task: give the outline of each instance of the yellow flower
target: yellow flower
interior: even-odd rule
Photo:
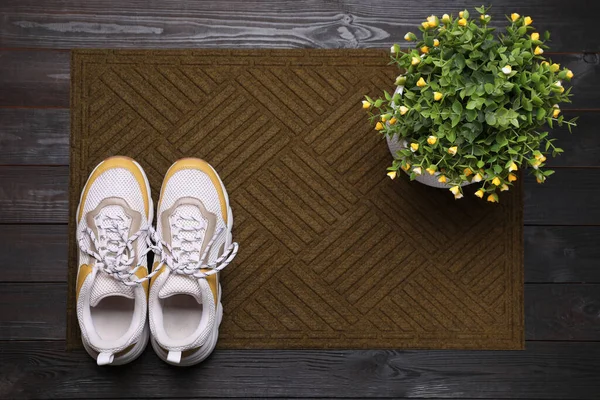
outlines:
[[[430,166],[430,167],[425,170],[431,175],[434,175],[435,173],[435,166]]]
[[[471,175],[472,175],[473,171],[469,168],[465,168],[463,172],[466,177],[467,175],[467,177]]]
[[[544,155],[540,154],[536,156],[535,155],[536,160],[537,160],[541,162],[545,162],[547,159]]]
[[[455,197],[459,192],[460,194],[460,187],[458,186],[454,186],[449,189],[453,195],[454,193]]]
[[[422,173],[421,167],[415,167],[414,169],[413,167],[413,172],[417,175],[421,175]]]
[[[544,183],[544,182],[546,178],[547,177],[542,176],[540,180],[540,177],[536,177],[536,180],[538,184],[540,184]]]
[[[511,16],[511,20],[514,22],[520,18],[520,15],[517,13],[512,13]]]
[[[392,117],[389,122],[390,125],[394,125],[397,121],[398,120],[394,117]]]
[[[443,21],[446,25],[446,23],[450,22],[450,16],[447,14],[443,14],[442,19],[442,23]]]
[[[418,87],[422,87],[426,86],[426,84],[425,80],[421,77],[417,82],[416,84]]]
[[[416,152],[419,148],[419,144],[417,143],[411,143],[410,146],[412,152]]]
[[[467,20],[465,18],[461,18],[460,20],[459,18],[458,24],[463,27],[467,25]]]
[[[509,172],[516,171],[518,170],[518,168],[515,162],[512,162],[510,166],[509,167]]]
[[[430,27],[434,28],[438,26],[439,22],[438,18],[436,16],[432,15],[428,17],[427,20],[429,27]]]
[[[553,84],[558,88],[559,88],[561,93],[564,92],[564,87],[562,86],[562,82],[560,81],[558,81]]]
[[[571,70],[567,70],[566,76],[568,79],[572,79],[574,75],[572,71]]]
[[[493,181],[492,179],[492,184],[496,185],[494,186],[499,186],[501,183],[500,179],[498,177],[494,177]]]
[[[456,199],[460,199],[464,197],[462,193],[456,193],[458,194],[454,195],[455,200]]]
[[[459,13],[459,17],[462,18],[463,18],[464,14],[464,11],[460,11]]]
[[[406,171],[408,171],[410,169],[411,165],[407,163],[408,164],[406,164],[401,168],[404,169]]]
[[[559,108],[555,108],[553,112],[553,117],[556,118],[558,117],[561,111]]]
[[[501,188],[501,191],[507,191],[509,190],[509,186],[505,184],[503,184]]]
[[[446,177],[443,175],[442,175],[438,178],[438,182],[442,183],[446,183],[447,181]]]
[[[546,66],[550,64],[549,63],[548,61],[542,61],[541,64],[542,66]]]
[[[527,26],[532,24],[533,23],[533,19],[530,17],[528,16],[524,18],[524,25],[526,25]]]
[[[422,48],[420,49],[422,53],[426,54],[429,53],[429,48],[426,46],[422,46],[424,47],[420,47]]]
[[[532,163],[531,164],[533,168],[537,170],[541,164],[542,162],[539,160],[537,160]]]
[[[535,41],[538,41],[540,37],[539,33],[535,32],[530,35],[531,39],[531,40]]]
[[[536,55],[540,55],[544,53],[544,50],[538,46],[537,46],[534,51],[535,56]]]
[[[554,63],[550,66],[550,70],[553,72],[558,72],[560,68],[560,64],[556,63]]]
[[[427,140],[427,143],[430,145],[434,145],[437,141],[437,137],[433,136],[429,136]]]
[[[480,173],[476,173],[473,178],[472,181],[475,182],[480,182],[483,178],[481,174]]]
[[[511,173],[511,174],[508,175],[508,180],[509,182],[513,182],[517,180],[517,176]]]
[[[492,194],[487,197],[487,201],[490,202],[494,203],[497,202],[497,196],[494,194]]]
[[[512,71],[512,67],[509,65],[507,65],[501,69],[502,71],[505,75],[509,75]]]
[[[428,30],[430,26],[428,22],[426,21],[424,22],[422,22],[422,27],[427,30],[427,28]]]
[[[395,44],[390,47],[390,51],[392,54],[397,53],[400,51],[400,47],[396,44]]]
[[[443,94],[439,92],[434,92],[434,99],[435,101],[439,101],[443,98]]]
[[[414,40],[413,38],[413,34],[410,32],[408,32],[404,37],[404,38],[406,41],[410,41]]]
[[[387,120],[387,115],[382,115],[381,117],[381,121],[384,122],[388,121]]]
[[[375,130],[379,130],[378,131],[383,129],[384,127],[384,126],[381,122],[377,122],[375,128]]]
[[[395,171],[391,171],[387,173],[387,177],[388,175],[391,179],[395,179],[397,175],[397,172]]]
[[[401,115],[405,115],[409,110],[406,106],[400,106],[399,109]]]
[[[458,149],[458,147],[457,146],[453,146],[449,148],[448,151],[449,154],[454,155],[457,153]]]
[[[362,103],[362,108],[365,109],[369,109],[371,107],[371,103],[365,100],[363,100]]]
[[[475,192],[475,196],[480,197],[478,198],[483,198],[483,197],[485,193],[483,189],[480,189]]]
[[[411,65],[415,66],[417,65],[421,62],[421,58],[420,57],[416,57],[414,55],[411,60]]]

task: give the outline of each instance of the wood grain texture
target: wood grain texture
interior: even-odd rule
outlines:
[[[560,285],[544,284],[542,285],[528,285],[526,291],[526,314],[529,318],[526,324],[526,337],[531,338],[549,340],[559,340],[600,341],[600,285]]]
[[[525,317],[526,339],[539,341],[554,340],[600,341],[600,284],[564,284],[560,285],[544,284],[525,284]],[[67,284],[61,283],[9,283],[0,283],[0,340],[30,340],[34,339],[63,340],[65,336]],[[224,309],[227,314],[228,304],[224,301]]]
[[[49,106],[68,107],[70,70],[69,63],[69,52],[59,51],[14,51],[0,50],[0,106]]]
[[[68,219],[68,167],[35,167],[5,166],[0,169],[0,223],[66,223]]]
[[[4,255],[3,260],[0,264],[0,282],[66,282],[67,274],[67,249],[68,245],[67,234],[67,225],[0,225],[0,254]]]
[[[38,109],[0,108],[0,157],[0,164],[28,164],[33,165],[64,164],[69,164],[69,109]]]
[[[526,225],[600,225],[600,203],[592,200],[600,197],[600,188],[597,184],[600,180],[600,168],[561,168],[542,185],[536,184],[533,176],[525,175],[525,195],[524,200]],[[8,166],[0,168],[0,223],[46,223],[63,224],[68,222],[68,166]]]
[[[600,225],[600,202],[596,201],[600,196],[600,188],[598,184],[600,180],[600,168],[563,168],[556,170],[555,174],[548,178],[547,182],[543,184],[537,184],[534,177],[527,174],[525,181],[525,194],[524,201],[525,223],[529,225]]]
[[[600,249],[597,244],[600,238],[600,227],[528,226],[524,228],[525,283],[600,283]],[[0,254],[4,254],[4,259],[0,266],[0,282],[66,282],[67,270],[67,256],[68,242],[66,225],[0,225]]]
[[[430,14],[456,13],[467,7],[472,11],[473,3],[465,0],[454,1],[450,4],[434,0],[397,2],[392,0],[374,2],[345,0],[324,2],[315,0],[305,2],[287,1],[260,1],[192,2],[181,0],[139,0],[127,2],[108,0],[81,3],[74,0],[62,1],[8,0],[0,5],[3,23],[0,27],[0,47],[40,47],[51,48],[100,47],[160,48],[235,47],[318,47],[329,48],[388,47],[394,42],[401,42],[405,32],[412,31]],[[562,0],[536,0],[528,1],[507,0],[495,2],[491,12],[494,26],[505,25],[504,16],[514,12],[533,17],[535,27],[541,31],[548,30],[552,31],[552,47],[554,51],[599,51],[600,47],[596,37],[596,18],[589,5],[582,0],[570,1],[567,6]]]
[[[0,106],[50,107],[69,108],[70,62],[69,52],[62,51],[34,50],[0,50]],[[600,98],[597,94],[596,88],[600,85],[600,55],[596,53],[558,54],[548,54],[548,57],[573,71],[575,76],[570,83],[573,87],[573,103],[563,105],[563,109],[600,109]],[[394,86],[390,80],[390,87]]]
[[[3,150],[0,154],[0,164],[55,165],[69,165],[69,118],[70,114],[68,109],[38,109],[16,108],[0,108],[0,146]],[[571,135],[566,127],[556,127],[551,132],[558,140],[557,144],[566,151],[558,157],[548,159],[548,165],[554,167],[600,167],[600,130],[596,122],[600,117],[600,111],[569,111],[564,113],[567,120],[578,116],[577,126]]]
[[[544,343],[528,342],[525,351],[496,352],[484,351],[395,351],[391,350],[339,351],[217,351],[201,365],[185,369],[171,367],[160,361],[150,349],[132,364],[117,368],[98,368],[85,351],[64,352],[64,342],[24,342],[8,343],[0,343],[0,398],[81,398],[83,393],[88,398],[129,398],[230,397],[234,396],[270,398],[276,397],[313,398],[319,397],[386,398],[426,398],[495,399],[585,399],[596,400],[600,387],[596,372],[600,369],[600,343]]]
[[[583,227],[547,226],[545,227],[528,227],[524,228],[525,266],[525,282],[567,283],[571,282],[600,283],[600,227]]]
[[[63,339],[66,334],[66,284],[46,284],[0,283],[0,340],[46,339]]]

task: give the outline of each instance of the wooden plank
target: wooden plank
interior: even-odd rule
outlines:
[[[550,130],[552,137],[557,139],[556,145],[566,151],[556,158],[548,157],[547,165],[554,167],[600,167],[600,130],[598,126],[598,121],[600,121],[600,112],[569,111],[564,113],[565,119],[571,119],[578,116],[577,127],[573,128],[573,133],[570,133],[565,125]]]
[[[600,227],[579,227],[557,226],[535,227],[529,226],[524,229],[525,282],[565,283],[574,282],[600,283]]]
[[[69,107],[70,53],[63,51],[14,51],[0,50],[0,106],[12,106],[43,107],[47,106],[62,107]]]
[[[587,284],[562,285],[550,284],[542,284],[538,285],[526,285],[525,313],[526,317],[526,337],[545,340],[563,340],[600,341],[600,286]]]
[[[534,176],[527,174],[525,180],[524,213],[525,223],[529,225],[600,225],[600,203],[596,200],[600,198],[600,168],[564,168],[557,169],[555,174],[548,178],[547,182],[543,184],[536,184]]]
[[[53,107],[69,108],[69,86],[70,62],[69,53],[64,51],[18,50],[6,50],[0,50],[0,106]],[[600,86],[600,54],[579,54],[549,54],[552,60],[574,71],[575,76],[571,82],[573,86],[573,104],[564,104],[563,109],[600,109],[600,99],[597,95],[596,88]]]
[[[25,167],[6,166],[0,168],[0,223],[66,223],[68,219],[68,167],[51,167],[47,166]]]
[[[68,239],[67,225],[0,225],[0,254],[3,254],[3,260],[0,264],[0,282],[66,282],[67,277]]]
[[[38,109],[0,108],[0,146],[3,150],[0,154],[0,164],[57,165],[67,165],[69,161],[69,109]],[[565,152],[557,158],[550,158],[547,164],[556,167],[600,167],[600,133],[597,122],[600,118],[600,111],[567,111],[564,116],[569,119],[579,116],[578,125],[571,135],[565,126],[561,128],[557,127],[551,131],[554,137],[558,139],[557,145],[563,148]]]
[[[466,0],[453,1],[451,5],[434,0],[416,0],[400,2],[389,0],[374,3],[363,1],[307,2],[285,1],[278,2],[256,1],[188,2],[182,0],[141,0],[122,2],[115,0],[103,0],[92,2],[63,1],[7,0],[0,4],[3,23],[0,27],[0,47],[37,47],[52,48],[97,47],[164,48],[185,47],[327,47],[331,48],[378,47],[388,48],[393,42],[401,42],[406,32],[416,30],[418,24],[431,14],[456,13],[466,7],[474,14],[473,3]],[[548,30],[552,32],[552,47],[554,51],[599,51],[600,46],[596,38],[596,16],[582,1],[567,4],[560,0],[533,0],[528,2],[496,1],[490,13],[493,17],[492,26],[505,26],[504,16],[514,12],[533,17],[535,27],[541,31]]]
[[[597,241],[600,236],[600,227],[527,226],[524,230],[525,283],[600,283],[600,248]],[[0,254],[4,254],[3,261],[0,265],[0,282],[66,282],[67,267],[68,234],[66,225],[0,225]]]
[[[526,351],[372,351],[287,351],[279,350],[217,351],[201,365],[186,370],[173,368],[162,362],[149,349],[129,367],[117,368],[99,368],[84,351],[64,352],[64,342],[0,342],[0,398],[81,398],[83,392],[86,398],[104,398],[257,397],[265,398],[282,397],[306,398],[331,397],[365,398],[370,397],[405,399],[409,398],[516,399],[520,398],[551,399],[597,399],[600,387],[596,371],[600,370],[600,343],[550,343],[528,342]]]
[[[600,180],[600,168],[563,168],[557,170],[556,174],[550,177],[544,185],[536,184],[533,176],[527,175],[525,179],[524,216],[525,225],[600,225],[600,203],[594,200],[600,197],[600,188],[597,184]],[[0,168],[0,223],[54,223],[62,224],[68,222],[68,166],[5,166]]]
[[[525,323],[527,340],[591,340],[600,341],[600,285],[588,284],[525,284]],[[63,283],[0,283],[0,340],[28,340],[32,339],[61,340],[65,338],[67,285]]]
[[[66,335],[66,285],[61,283],[57,284],[43,283],[45,284],[1,283],[0,288],[0,340],[29,339],[63,339]]]
[[[0,164],[28,164],[32,165],[69,164],[69,134],[70,130],[69,117],[69,109],[48,109],[0,108],[0,149]]]

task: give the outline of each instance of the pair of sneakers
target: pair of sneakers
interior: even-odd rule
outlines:
[[[83,189],[76,217],[79,250],[76,294],[78,319],[85,349],[101,365],[121,365],[136,359],[144,350],[149,339],[157,355],[167,363],[184,366],[197,364],[209,356],[217,344],[218,330],[223,314],[219,273],[236,256],[238,245],[232,242],[231,232],[233,220],[227,192],[216,171],[207,162],[189,157],[175,162],[164,177],[157,207],[156,230],[152,227],[154,210],[150,187],[145,172],[139,164],[130,158],[118,156],[104,160],[93,171]],[[146,255],[150,250],[156,253],[153,269],[149,269]]]

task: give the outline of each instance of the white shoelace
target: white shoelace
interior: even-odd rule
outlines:
[[[95,260],[94,267],[120,281],[128,286],[134,286],[142,283],[150,279],[160,271],[164,264],[174,273],[188,275],[199,279],[208,277],[224,269],[236,256],[239,246],[235,241],[227,247],[222,255],[212,262],[206,263],[209,252],[218,236],[223,232],[224,228],[217,230],[207,245],[202,255],[196,260],[192,255],[196,250],[187,250],[183,248],[183,243],[192,243],[199,239],[197,227],[178,226],[183,231],[190,231],[196,234],[193,240],[182,238],[182,247],[177,247],[179,255],[175,255],[173,247],[161,239],[151,226],[144,225],[135,233],[127,238],[128,229],[123,229],[123,218],[119,216],[114,217],[105,216],[100,224],[100,229],[104,230],[105,235],[98,239],[90,227],[85,227],[78,242],[81,250]],[[160,263],[153,271],[143,278],[138,278],[135,274],[141,265],[131,268],[135,258],[135,250],[133,244],[143,233],[147,233],[148,249],[138,257],[143,257],[151,250],[161,257]],[[89,248],[85,242],[85,234],[88,235],[96,251]],[[209,269],[203,273],[201,269]],[[101,242],[102,237],[106,243]]]
[[[158,235],[154,229],[150,229],[149,234],[156,245],[152,247],[154,252],[161,257],[160,263],[155,270],[158,271],[164,264],[174,273],[184,275],[192,276],[199,279],[208,277],[222,270],[235,258],[239,247],[238,243],[234,242],[225,249],[222,255],[212,262],[207,263],[208,255],[215,241],[225,229],[221,228],[215,232],[205,248],[204,252],[198,257],[193,256],[200,251],[195,248],[197,248],[201,238],[200,231],[204,229],[203,223],[194,217],[186,218],[180,216],[175,223],[180,232],[184,232],[191,233],[192,239],[179,234],[177,235],[178,239],[181,243],[173,246],[163,240]],[[210,270],[206,272],[201,271],[204,268]]]
[[[94,267],[116,279],[128,286],[134,286],[140,284],[154,276],[157,272],[150,274],[143,278],[138,278],[135,274],[138,269],[142,267],[140,264],[131,269],[136,253],[133,244],[143,233],[147,233],[152,228],[144,224],[136,233],[127,238],[128,229],[124,224],[124,219],[120,216],[115,216],[105,215],[99,225],[99,239],[89,227],[85,227],[81,232],[82,234],[78,241],[81,251],[92,257],[95,261]],[[85,234],[87,234],[96,250],[90,249],[85,242]],[[153,248],[147,235],[148,249],[143,253],[138,256],[143,257]]]

